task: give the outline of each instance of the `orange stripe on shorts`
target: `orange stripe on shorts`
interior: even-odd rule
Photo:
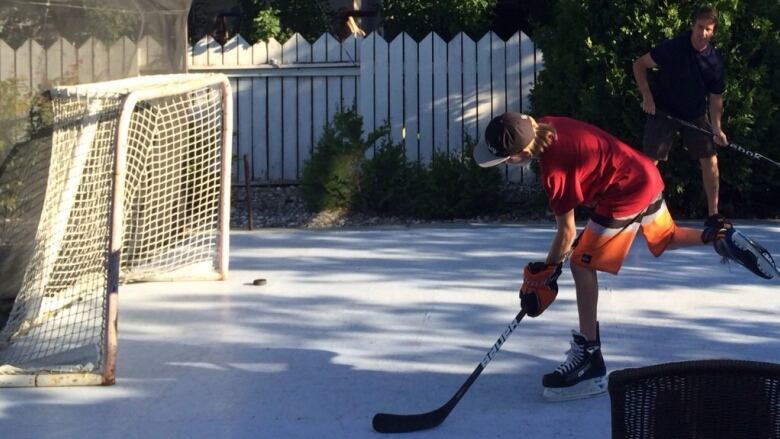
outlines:
[[[589,221],[579,238],[571,258],[571,263],[596,270],[617,274],[631,246],[639,228],[639,223],[633,223],[623,228],[608,228]]]
[[[607,227],[590,220],[578,238],[570,263],[577,265],[614,274],[618,273],[638,231],[641,231],[650,251],[655,257],[663,253],[670,243],[675,232],[676,226],[663,199],[661,203],[654,212],[641,217],[637,222],[633,222],[623,227]]]
[[[652,254],[657,257],[661,255],[666,249],[671,241],[676,229],[676,225],[671,215],[664,202],[660,209],[653,214],[646,216],[642,219],[640,230],[647,243],[649,249]]]

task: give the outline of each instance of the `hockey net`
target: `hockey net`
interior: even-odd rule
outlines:
[[[13,258],[12,263],[0,263],[0,278],[11,278],[13,269],[22,272],[12,309],[0,333],[0,386],[35,386],[112,384],[114,380],[118,284],[125,282],[159,280],[223,279],[227,272],[231,116],[230,85],[224,75],[161,75],[51,89],[49,95],[53,121],[50,141],[35,139],[11,151],[0,167],[0,187],[18,188],[4,217],[0,257]],[[31,169],[47,167],[46,177],[43,182]],[[28,224],[36,224],[33,232],[21,233]]]

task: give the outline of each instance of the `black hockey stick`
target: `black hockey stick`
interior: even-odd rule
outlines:
[[[708,130],[670,115],[657,109],[656,113],[661,116],[678,123],[683,126],[711,136],[715,136],[712,132]],[[752,158],[757,159],[763,159],[770,162],[776,166],[780,167],[780,163],[769,158],[759,153],[754,152],[730,141],[727,146]]]
[[[415,431],[433,428],[442,423],[488,364],[498,352],[503,344],[517,327],[527,313],[522,309],[515,317],[480,363],[449,401],[442,406],[432,411],[419,414],[404,415],[383,413],[375,414],[372,423],[374,430],[383,433],[398,433]]]

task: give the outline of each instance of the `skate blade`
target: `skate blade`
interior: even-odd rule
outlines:
[[[779,274],[777,268],[771,259],[771,255],[765,254],[761,251],[762,249],[749,238],[737,231],[732,236],[733,242],[739,249],[750,253],[755,259],[755,269],[752,269],[744,264],[743,265],[755,274],[766,279],[771,279]]]
[[[606,376],[583,381],[573,386],[562,388],[544,388],[543,396],[546,401],[553,402],[566,401],[594,397],[606,392],[608,381]]]

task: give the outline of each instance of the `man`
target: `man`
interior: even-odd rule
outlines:
[[[642,97],[642,109],[649,115],[645,127],[643,146],[644,152],[656,162],[660,160],[666,161],[675,134],[681,127],[674,121],[666,117],[662,112],[711,131],[715,135],[711,137],[695,130],[682,128],[682,140],[692,158],[697,160],[701,169],[703,185],[707,201],[708,217],[706,224],[719,225],[726,220],[718,213],[719,173],[715,144],[728,145],[727,137],[721,127],[724,85],[724,64],[721,55],[710,43],[717,24],[717,13],[714,8],[706,6],[696,10],[692,18],[692,29],[673,38],[662,42],[633,62],[633,74]],[[652,88],[648,82],[647,69],[658,68]]]
[[[549,199],[549,205],[555,216],[557,228],[545,261],[529,263],[525,268],[521,297],[521,306],[531,318],[540,315],[557,295],[557,281],[563,261],[570,255],[571,269],[575,284],[579,319],[579,332],[575,331],[567,359],[555,371],[543,377],[544,395],[548,400],[577,399],[606,391],[606,370],[600,348],[597,318],[598,285],[597,270],[617,274],[637,232],[641,232],[652,254],[658,256],[668,249],[712,243],[721,255],[741,263],[762,277],[772,278],[775,269],[760,252],[759,247],[727,225],[697,229],[678,227],[672,219],[662,196],[664,186],[658,170],[650,159],[601,129],[571,118],[549,116],[540,118],[538,124],[531,116],[509,112],[495,118],[486,126],[485,139],[474,149],[474,158],[481,167],[491,167],[502,163],[521,164],[532,158],[538,158],[540,181]],[[585,205],[590,211],[590,219],[577,239],[574,208]]]

